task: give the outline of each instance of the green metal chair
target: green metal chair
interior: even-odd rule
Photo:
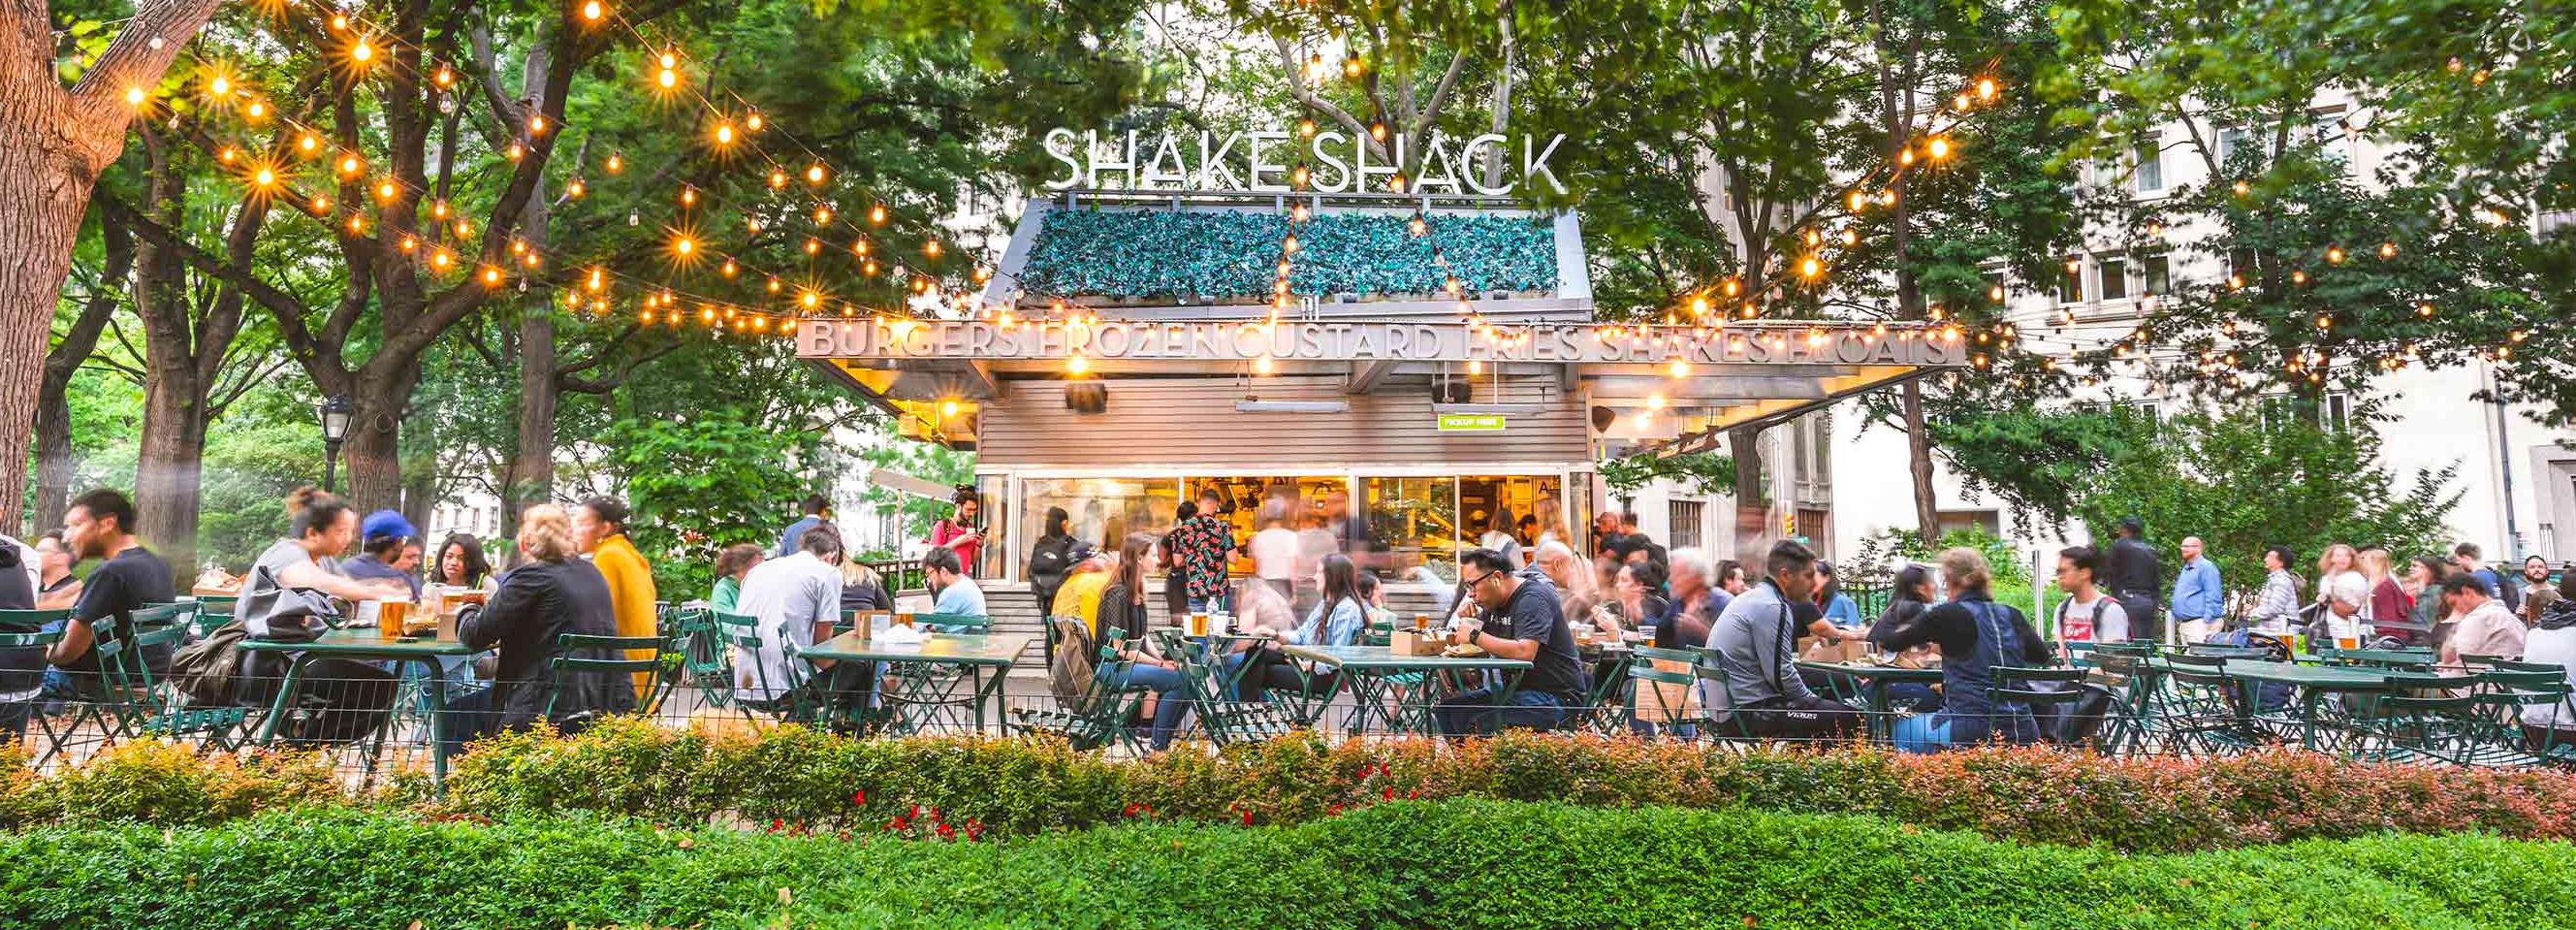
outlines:
[[[963,614],[920,613],[913,615],[914,622],[937,633],[960,634],[983,634],[989,632],[992,620],[988,615]]]
[[[2064,667],[1994,666],[1989,669],[1988,699],[1991,705],[2013,702],[2028,705],[2039,724],[2039,736],[2042,741],[2054,743],[2062,741],[2050,723],[2060,720],[2075,707],[2085,693],[2080,686],[2087,678],[2084,669]]]
[[[728,707],[734,695],[732,653],[720,636],[713,609],[703,607],[683,607],[675,610],[666,628],[678,665],[675,685],[693,688],[708,706]]]
[[[2349,721],[2356,734],[2346,754],[2366,761],[2393,762],[2438,762],[2468,764],[2479,755],[2480,743],[2492,729],[2481,722],[2481,701],[2474,689],[2457,687],[2459,680],[2436,675],[2399,673],[2390,675],[2388,692],[2357,702]]]
[[[2171,700],[2164,694],[2166,675],[2152,660],[2152,646],[2142,653],[2124,649],[2096,648],[2092,665],[2115,694],[2110,716],[2092,738],[2095,749],[2107,755],[2124,755],[2172,747],[2177,733],[2169,718]],[[2124,644],[2102,644],[2106,647]]]
[[[180,738],[198,737],[216,748],[228,750],[239,746],[251,708],[243,706],[192,707],[166,681],[156,681],[147,662],[123,663],[109,675],[122,677],[125,690],[142,697],[142,703],[131,708],[124,727],[132,733],[151,737]],[[139,655],[163,647],[176,649],[192,631],[189,625],[175,624],[146,627],[132,639],[134,649]]]
[[[1122,744],[1133,751],[1141,745],[1129,721],[1142,703],[1142,693],[1114,687],[1106,675],[1094,675],[1089,690],[1056,708],[1013,708],[1009,727],[1021,733],[1047,735],[1065,739],[1075,750],[1087,750]],[[1096,667],[1118,660],[1121,632],[1107,631],[1097,648]],[[1076,618],[1058,618],[1058,622],[1079,625]]]
[[[782,721],[801,721],[811,719],[810,709],[805,707],[799,695],[803,682],[793,655],[782,665],[788,681],[770,682],[767,667],[756,661],[739,664],[734,678],[731,704],[750,721],[763,714]],[[718,611],[710,611],[719,641],[727,650],[744,650],[756,656],[765,644],[757,618]],[[746,669],[750,678],[746,681],[741,676]],[[748,685],[750,694],[738,689]]]
[[[550,720],[554,718],[555,701],[582,676],[602,676],[614,674],[648,674],[652,676],[648,692],[636,695],[635,713],[649,715],[655,712],[674,684],[672,670],[664,660],[670,649],[669,639],[662,636],[634,637],[568,633],[558,636],[555,654],[548,661],[553,686],[542,712]],[[641,659],[627,658],[627,650],[653,650],[651,657]]]
[[[1233,688],[1234,683],[1221,658],[1225,653],[1213,642],[1191,640],[1176,629],[1167,628],[1154,631],[1165,655],[1178,659],[1185,689],[1200,726],[1218,746],[1271,739],[1294,732],[1304,725],[1290,708],[1264,701],[1244,701]]]
[[[1666,737],[1687,726],[1696,732],[1707,724],[1705,714],[1694,710],[1693,691],[1701,679],[1696,670],[1702,655],[1695,649],[1674,649],[1640,645],[1633,648],[1631,661],[1627,664],[1623,706],[1626,718],[1652,724]],[[1677,696],[1661,700],[1649,714],[1637,696],[1649,687]],[[1682,669],[1657,668],[1656,662],[1678,663]]]
[[[2243,753],[2265,742],[2253,723],[2251,709],[2243,709],[2238,684],[2224,673],[2224,658],[2179,653],[2166,657],[2168,672],[2164,694],[2176,751],[2181,754],[2210,756]]]

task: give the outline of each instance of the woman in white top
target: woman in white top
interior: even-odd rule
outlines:
[[[1498,508],[1479,540],[1478,546],[1501,553],[1509,559],[1515,571],[1525,567],[1527,563],[1518,540],[1514,535],[1515,523],[1512,512],[1507,508]]]
[[[2576,570],[2563,575],[2557,588],[2562,597],[2544,607],[2535,626],[2526,635],[2523,659],[2526,663],[2560,666],[2562,678],[2567,676],[2567,669],[2576,668]],[[2576,696],[2552,704],[2523,706],[2519,712],[2526,739],[2536,751],[2555,746],[2576,746]]]
[[[2326,604],[2344,576],[2348,575],[2362,581],[2367,592],[2369,579],[2363,574],[2357,550],[2349,544],[2336,543],[2329,546],[2318,560],[2316,579],[2317,589],[2316,604]]]

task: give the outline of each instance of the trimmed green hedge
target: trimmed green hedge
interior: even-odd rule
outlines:
[[[1611,808],[1647,806],[1869,814],[1919,826],[1979,832],[2000,839],[2153,852],[2176,852],[2389,833],[2485,832],[2526,839],[2576,839],[2576,778],[2562,773],[2351,764],[2320,755],[2281,751],[2220,760],[2111,759],[2039,748],[1977,750],[1923,758],[1865,749],[1749,749],[1519,733],[1447,746],[1418,741],[1331,744],[1306,736],[1208,753],[1191,748],[1141,760],[1116,760],[1039,740],[898,739],[854,740],[790,727],[756,735],[715,735],[615,719],[571,739],[518,733],[479,743],[454,765],[443,796],[434,797],[420,772],[398,773],[377,794],[349,799],[325,762],[299,755],[200,755],[186,746],[134,740],[83,764],[39,775],[21,766],[0,766],[0,828],[123,820],[159,825],[207,825],[277,808],[350,805],[413,806],[426,813],[489,816],[604,814],[673,825],[733,825],[872,834],[929,829],[913,809],[938,809],[956,829],[1012,836],[1149,821],[1271,825],[1312,821],[1395,800],[1462,798],[1560,802]]]
[[[1030,294],[1183,299],[1201,297],[1268,300],[1289,220],[1278,213],[1233,211],[1076,210],[1049,212],[1019,276]],[[1551,226],[1525,217],[1435,214],[1424,237],[1411,236],[1406,215],[1316,214],[1298,232],[1300,249],[1291,259],[1291,290],[1300,294],[1426,294],[1443,290],[1448,274],[1456,273],[1464,289],[1554,290],[1559,281]],[[1432,252],[1436,244],[1448,266],[1435,265]]]
[[[2449,928],[2576,925],[2576,848],[2475,836],[2376,838],[2162,858],[2009,843],[1897,827],[1866,818],[1452,801],[1395,803],[1292,827],[1142,825],[996,842],[912,842],[652,828],[576,818],[473,824],[354,812],[264,816],[215,828],[44,829],[0,837],[0,928],[521,928],[578,926],[833,927],[1577,928],[1648,927]]]

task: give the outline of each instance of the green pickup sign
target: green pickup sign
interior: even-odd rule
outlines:
[[[1442,414],[1437,416],[1437,429],[1441,432],[1502,432],[1506,429],[1504,416],[1500,414]]]

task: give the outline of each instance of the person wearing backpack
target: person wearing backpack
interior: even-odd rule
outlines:
[[[1054,599],[1074,564],[1071,554],[1077,541],[1068,533],[1069,513],[1060,507],[1051,507],[1046,511],[1043,535],[1032,545],[1027,570],[1036,605],[1042,618],[1055,616]]]
[[[2100,590],[2096,581],[2106,561],[2099,551],[2089,546],[2074,546],[2062,550],[2058,559],[2056,586],[2070,596],[2058,604],[2055,615],[2059,639],[2065,643],[2125,642],[2130,638],[2131,626],[2125,606],[2120,600]]]

